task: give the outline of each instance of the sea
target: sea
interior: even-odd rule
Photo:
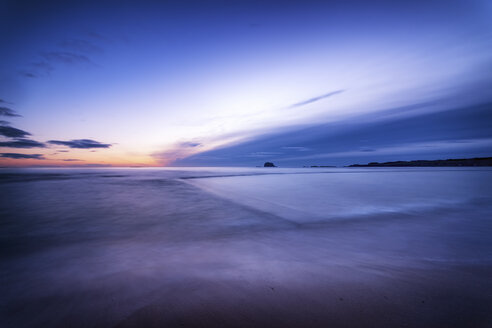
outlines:
[[[191,167],[187,168],[62,168],[0,169],[0,327],[492,327],[492,168],[252,168]]]

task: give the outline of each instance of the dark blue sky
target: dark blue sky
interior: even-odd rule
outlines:
[[[492,3],[486,0],[406,1],[350,1],[4,1],[0,3],[0,22],[2,51],[0,65],[0,151],[0,165],[217,165],[252,166],[270,160],[285,166],[347,164],[356,162],[482,156],[492,155],[492,92]]]

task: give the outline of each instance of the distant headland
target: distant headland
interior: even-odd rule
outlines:
[[[459,167],[488,166],[492,166],[492,157],[485,157],[483,158],[454,159],[438,160],[424,160],[402,161],[385,162],[381,163],[377,162],[373,162],[366,164],[352,164],[347,167]]]

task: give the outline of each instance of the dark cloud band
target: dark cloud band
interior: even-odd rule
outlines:
[[[41,160],[45,159],[42,154],[30,154],[12,153],[0,153],[0,157],[6,158],[17,159],[34,159]]]
[[[89,139],[74,139],[76,140],[64,141],[56,140],[52,140],[48,141],[48,143],[57,145],[61,145],[66,146],[72,148],[84,149],[97,148],[108,148],[112,146],[111,144],[107,144],[101,143],[100,142]]]
[[[20,117],[21,115],[18,114],[13,110],[7,107],[0,107],[0,116],[16,117]]]
[[[344,92],[346,90],[338,90],[326,94],[311,98],[288,106],[288,108],[294,108],[299,107],[310,104],[311,103],[316,102],[329,97],[339,94]]]
[[[47,146],[46,145],[40,142],[33,140],[19,138],[21,139],[17,139],[10,141],[8,141],[0,142],[0,147],[19,148],[44,148]]]
[[[23,138],[27,136],[32,135],[30,133],[13,127],[2,125],[4,126],[0,126],[0,135],[5,137],[12,138]]]

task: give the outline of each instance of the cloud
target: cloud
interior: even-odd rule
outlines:
[[[62,51],[54,51],[50,52],[45,52],[40,55],[46,60],[50,62],[58,63],[71,64],[81,64],[79,63],[91,64],[92,62],[87,56],[75,53]]]
[[[284,154],[280,152],[254,152],[247,155],[245,156],[248,157],[260,157],[258,158],[264,157],[268,157],[278,155]]]
[[[77,161],[82,161],[84,160],[76,159],[62,159],[62,161],[70,162]]]
[[[56,45],[58,46],[50,51],[39,52],[37,57],[35,59],[17,72],[22,76],[28,78],[46,77],[52,75],[51,74],[60,64],[65,65],[81,65],[81,64],[94,66],[96,65],[92,59],[92,55],[97,55],[103,53],[103,49],[96,43],[108,42],[108,39],[96,33],[89,33],[83,38],[71,38],[63,40]]]
[[[492,143],[492,138],[485,138],[481,139],[451,140],[439,140],[426,142],[406,143],[396,144],[390,145],[376,149],[370,150],[370,154],[364,154],[368,150],[350,150],[338,152],[326,153],[322,153],[306,156],[292,158],[298,160],[300,159],[305,160],[309,159],[354,157],[358,157],[362,158],[366,156],[397,155],[419,154],[420,156],[428,154],[437,154],[446,152],[459,154],[461,152],[472,151],[477,149],[481,151],[487,149]],[[287,158],[286,160],[293,159],[291,158]]]
[[[50,74],[54,69],[52,65],[45,61],[37,61],[39,62],[34,62],[30,64],[30,70],[23,73],[25,77],[31,77],[46,76]]]
[[[478,105],[452,108],[436,112],[428,112],[416,110],[410,110],[407,115],[395,115],[365,114],[355,117],[350,117],[339,121],[308,126],[300,126],[296,129],[277,131],[244,142],[210,150],[170,163],[177,166],[235,166],[258,165],[258,158],[247,156],[247,154],[258,154],[283,150],[284,154],[274,155],[275,164],[297,166],[311,164],[310,160],[325,158],[330,159],[330,164],[344,165],[368,159],[376,161],[388,161],[394,159],[394,154],[411,156],[407,159],[423,158],[427,156],[446,156],[483,155],[490,156],[490,148],[492,137],[492,102]],[[295,147],[309,147],[310,151],[301,151]],[[392,109],[388,109],[386,113],[392,113]],[[465,142],[472,139],[475,142]]]
[[[31,78],[35,78],[45,76],[49,76],[54,69],[53,65],[44,60],[40,60],[40,61],[33,62],[28,65],[27,69],[24,69],[19,72],[20,76]]]
[[[48,76],[55,70],[55,66],[58,64],[76,65],[77,64],[93,64],[90,58],[85,55],[67,51],[53,51],[49,52],[45,52],[41,53],[41,58],[38,60],[29,64],[28,67],[20,71],[19,74],[24,77],[31,78],[43,77]]]
[[[101,53],[102,49],[98,46],[88,41],[81,39],[68,39],[63,41],[58,44],[62,47],[73,51],[85,53]]]
[[[72,148],[86,149],[95,148],[108,148],[112,146],[111,144],[107,144],[101,143],[100,142],[89,139],[77,139],[68,141],[53,140],[49,140],[48,143],[57,145],[61,145],[66,146]]]
[[[18,138],[18,139],[12,141],[8,141],[0,142],[0,147],[19,148],[42,148],[46,147],[46,145],[37,141],[33,140],[27,139]]]
[[[5,107],[0,107],[0,116],[16,117],[20,117],[21,115],[18,114],[13,110],[9,108]]]
[[[10,123],[10,122],[2,120],[0,120],[0,125],[5,126],[5,125],[9,125]]]
[[[23,71],[24,72],[20,72],[20,75],[24,77],[31,78],[35,78],[39,76],[37,75],[35,75],[35,74],[31,72],[27,72]]]
[[[108,42],[111,40],[105,36],[99,33],[91,31],[93,32],[87,32],[87,36],[95,40],[100,41]]]
[[[12,153],[0,153],[0,157],[6,158],[19,159],[34,159],[41,160],[45,159],[42,154],[30,154]]]
[[[202,146],[202,144],[197,142],[183,142],[179,144],[179,146],[184,147],[198,147]]]
[[[287,150],[304,151],[310,151],[311,149],[306,147],[294,146],[286,146],[284,147],[280,147],[283,149]]]
[[[5,137],[14,138],[23,138],[27,136],[32,135],[30,133],[10,126],[1,125],[3,126],[0,126],[0,135]]]
[[[203,143],[198,142],[194,141],[187,141],[181,142],[176,143],[167,150],[158,152],[152,154],[150,155],[163,165],[166,165],[171,162],[185,158],[199,151],[204,146]]]
[[[339,94],[344,92],[346,90],[338,90],[332,92],[315,97],[296,103],[289,106],[286,108],[294,108],[304,106],[314,102],[316,102],[335,95]]]

